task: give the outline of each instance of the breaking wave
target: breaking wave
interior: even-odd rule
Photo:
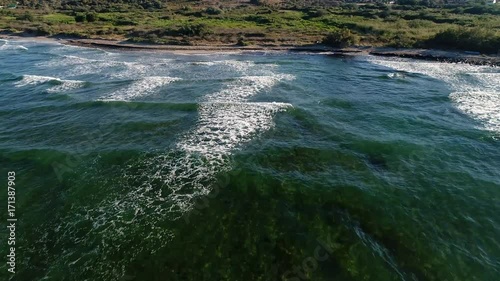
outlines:
[[[85,83],[84,81],[74,80],[64,80],[59,78],[47,76],[29,75],[23,75],[22,79],[14,84],[17,87],[22,87],[30,85],[36,85],[48,83],[50,84],[50,88],[46,91],[53,93],[60,92],[64,92],[78,88],[83,86]]]
[[[124,89],[116,91],[105,97],[100,98],[99,100],[104,101],[127,101],[131,100],[154,93],[156,91],[161,87],[176,81],[180,80],[180,78],[170,77],[160,77],[156,76],[154,77],[145,77],[138,80],[134,82],[128,87]]]
[[[129,61],[125,58],[117,56],[113,53],[104,52],[104,53],[94,51],[85,57],[82,53],[77,56],[73,54],[63,54],[55,53],[56,58],[49,61],[38,63],[37,65],[43,67],[59,68],[64,69],[67,76],[89,75],[98,73],[109,79],[137,79],[137,77],[158,76],[167,76],[168,71],[185,67],[185,64],[176,63],[174,59],[147,58],[143,58],[132,61]],[[71,46],[63,46],[63,51]]]
[[[402,71],[423,74],[443,81],[449,84],[453,92],[449,96],[455,106],[463,112],[481,122],[483,128],[490,131],[500,133],[500,92],[500,73],[499,68],[487,66],[479,66],[457,63],[450,63],[419,61],[400,59],[375,58],[371,57],[369,61],[376,64]]]
[[[3,40],[3,38],[0,42],[4,42],[2,43],[4,44],[0,45],[0,50],[21,50],[25,51],[29,49],[28,48],[22,45],[12,44],[7,40]]]
[[[170,201],[175,202],[169,209],[177,211],[179,216],[193,208],[195,198],[209,194],[211,190],[210,184],[218,173],[230,169],[229,157],[234,150],[244,143],[249,141],[259,133],[269,130],[273,125],[272,119],[275,113],[286,109],[292,105],[283,103],[268,103],[248,102],[248,98],[258,93],[269,89],[280,81],[286,79],[293,79],[293,76],[285,75],[276,75],[272,76],[250,77],[245,76],[228,85],[221,91],[207,95],[199,105],[198,111],[199,115],[196,127],[182,136],[172,151],[168,153],[149,160],[148,166],[153,168],[152,175],[153,181],[161,182],[166,189]],[[145,189],[153,188],[150,183],[146,183]],[[177,156],[172,158],[172,154]]]

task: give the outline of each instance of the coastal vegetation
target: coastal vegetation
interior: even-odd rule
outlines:
[[[85,1],[20,1],[16,9],[0,9],[0,29],[5,33],[14,33],[28,35],[57,36],[110,39],[159,44],[192,45],[220,44],[231,45],[292,46],[322,43],[333,47],[362,46],[375,46],[455,49],[497,54],[500,48],[500,5],[491,5],[481,2],[470,2],[466,4],[445,4],[441,1],[429,0],[401,0],[395,3],[348,3],[328,1],[287,1],[283,2],[266,0],[232,1],[161,1],[157,0]],[[3,1],[6,8],[9,1]]]

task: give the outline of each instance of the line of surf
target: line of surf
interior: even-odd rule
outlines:
[[[16,87],[21,87],[30,86],[49,83],[49,82],[53,82],[47,91],[55,93],[56,92],[64,92],[82,87],[87,82],[78,80],[67,80],[49,76],[29,75],[23,75],[21,80],[14,83]]]
[[[1,41],[5,43],[1,45],[0,46],[0,50],[18,50],[27,51],[28,49],[28,48],[22,45],[15,44],[11,44],[10,41],[2,39]]]
[[[98,100],[103,101],[128,101],[152,94],[153,93],[157,92],[158,89],[173,82],[181,80],[180,78],[174,77],[170,77],[152,76],[150,77],[144,77],[134,82],[129,86],[124,89],[121,89],[110,94],[104,97],[99,98]]]
[[[449,96],[454,105],[464,113],[481,122],[482,128],[493,132],[500,133],[500,92],[500,68],[488,66],[477,66],[469,64],[417,61],[406,59],[398,59],[380,58],[370,57],[369,62],[402,71],[423,74],[443,81],[450,85],[452,92]]]

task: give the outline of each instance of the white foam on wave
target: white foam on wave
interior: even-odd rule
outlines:
[[[63,59],[58,59],[51,61],[47,63],[42,63],[46,66],[52,67],[57,66],[62,66],[75,65],[89,63],[94,63],[105,62],[105,60],[93,59],[86,58],[72,55],[65,55],[61,58]]]
[[[84,86],[85,81],[73,80],[66,80],[54,77],[47,76],[29,75],[23,75],[23,79],[15,83],[15,87],[22,87],[30,85],[37,85],[52,81],[57,82],[57,85],[53,85],[46,91],[53,93],[60,92],[64,92]]]
[[[179,137],[177,143],[168,151],[154,157],[146,157],[138,162],[132,163],[124,171],[123,182],[104,185],[113,185],[113,194],[106,193],[106,198],[93,207],[78,206],[57,226],[56,246],[71,241],[85,249],[95,249],[91,251],[79,251],[77,255],[71,251],[63,253],[56,264],[64,263],[76,269],[99,275],[100,280],[120,280],[125,274],[124,269],[126,264],[141,254],[153,254],[160,249],[175,236],[168,227],[169,223],[180,218],[193,209],[198,199],[203,198],[212,192],[218,175],[231,168],[229,155],[234,151],[261,133],[272,128],[274,114],[292,106],[286,103],[261,102],[250,102],[249,98],[270,89],[281,81],[293,79],[290,75],[276,74],[263,76],[244,76],[227,84],[222,90],[206,96],[200,101],[196,126]],[[173,80],[169,77],[151,77],[138,80],[129,87],[116,94],[114,98],[126,99],[135,98],[136,89],[143,93],[146,87],[150,92]],[[123,258],[115,263],[108,263],[109,257],[122,254]],[[39,245],[44,243],[41,236]]]
[[[74,80],[60,80],[58,81],[62,84],[54,86],[53,86],[48,89],[47,88],[47,92],[52,93],[58,93],[65,92],[76,89],[82,87],[85,83],[84,81]]]
[[[275,64],[263,64],[257,65],[252,61],[226,60],[217,60],[213,61],[202,61],[192,62],[191,65],[208,66],[211,70],[226,71],[233,72],[237,74],[244,74],[249,76],[254,75],[274,75],[274,69],[278,66]]]
[[[105,67],[112,67],[116,69],[110,73],[110,77],[116,79],[124,79],[135,78],[139,76],[158,76],[158,72],[163,75],[167,74],[169,71],[185,67],[184,64],[175,63],[174,60],[170,59],[150,58],[132,62],[122,61],[106,61],[104,64]]]
[[[292,75],[279,74],[271,76],[245,76],[231,83],[224,89],[218,92],[207,95],[199,107],[199,118],[197,127],[186,135],[178,144],[179,148],[185,151],[200,153],[206,156],[212,156],[216,154],[227,154],[240,144],[250,140],[253,134],[259,131],[264,131],[272,128],[272,116],[277,112],[290,106],[289,104],[279,103],[269,103],[247,102],[248,98],[266,89],[269,89],[281,80],[289,80],[294,79]]]
[[[110,77],[122,79],[132,77],[142,76],[146,74],[147,70],[150,70],[150,66],[141,63],[131,62],[119,62],[113,61],[115,62],[109,62],[109,65],[113,67],[119,66],[124,66],[126,70],[113,72]]]
[[[103,59],[95,59],[87,58],[71,55],[65,55],[61,58],[56,58],[47,62],[40,63],[39,66],[54,68],[63,67],[68,70],[66,71],[67,75],[72,76],[91,74],[104,73],[105,75],[109,75],[114,78],[121,78],[121,79],[133,77],[144,74],[147,66],[137,63],[131,63],[111,60]],[[110,68],[119,68],[123,68],[122,70],[116,69],[110,70]]]
[[[201,103],[199,109],[199,119],[197,128],[191,132],[185,139],[178,143],[178,147],[183,150],[192,153],[199,153],[206,156],[226,155],[243,143],[250,141],[256,133],[269,130],[273,126],[272,119],[275,113],[292,106],[287,103]]]
[[[158,71],[162,71],[170,69],[179,68],[183,64],[175,64],[172,59],[148,59],[130,62],[121,60],[118,58],[110,57],[111,54],[91,54],[93,58],[89,58],[72,55],[62,55],[62,57],[57,57],[52,60],[47,62],[39,63],[38,66],[48,67],[53,68],[62,67],[65,69],[67,76],[74,76],[100,73],[105,76],[115,79],[131,79],[136,78],[139,76],[154,76]]]
[[[0,46],[0,50],[28,50],[28,48],[22,45],[12,44],[7,40],[0,40],[4,42],[5,43]]]
[[[389,78],[395,79],[400,78],[405,78],[404,74],[399,73],[395,72],[393,73],[388,73],[387,76]]]
[[[252,61],[248,61],[230,60],[224,60],[220,61],[214,61],[213,64],[216,65],[220,65],[229,67],[241,73],[243,73],[251,68],[255,67],[255,63]]]
[[[184,157],[179,161],[165,161],[164,156],[160,156],[157,166],[158,170],[153,174],[168,187],[171,199],[182,213],[188,212],[193,207],[193,200],[198,197],[209,194],[211,190],[211,183],[217,174],[230,169],[229,157],[234,150],[250,140],[258,134],[270,129],[273,125],[272,119],[275,113],[286,109],[292,105],[284,103],[268,103],[248,102],[248,98],[258,93],[269,89],[283,79],[293,79],[293,76],[285,75],[273,75],[275,76],[243,77],[230,84],[223,90],[206,96],[199,106],[199,115],[196,127],[186,133],[177,143],[175,151],[179,151]]]
[[[234,82],[225,89],[219,92],[213,93],[206,96],[205,99],[208,102],[220,102],[224,103],[229,102],[241,102],[254,95],[258,92],[267,88],[271,87],[281,80],[291,80],[294,78],[292,75],[280,74],[264,76],[245,76],[240,78]]]
[[[144,178],[142,185],[125,196],[130,199],[122,200],[147,208],[155,208],[151,212],[167,215],[174,221],[193,208],[195,200],[210,193],[212,189],[212,184],[219,173],[230,169],[229,157],[234,150],[250,140],[259,133],[269,130],[273,125],[272,119],[275,113],[292,106],[286,103],[269,103],[249,102],[247,98],[265,90],[269,89],[283,79],[292,79],[292,76],[282,75],[257,77],[243,77],[234,82],[227,85],[225,89],[206,96],[199,106],[199,116],[196,126],[181,137],[173,149],[164,154],[145,160],[143,164],[148,168],[141,171],[140,177]],[[229,94],[234,93],[234,98]]]
[[[481,122],[484,129],[498,133],[500,133],[500,69],[497,67],[469,65],[469,64],[420,61],[401,59],[374,58],[370,57],[370,62],[402,71],[423,74],[443,81],[450,85],[452,92],[449,96],[458,109]]]
[[[250,68],[255,66],[255,64],[253,61],[249,61],[229,60],[214,60],[210,61],[201,61],[193,62],[190,64],[197,65],[211,66],[222,65],[229,66],[236,70],[240,72],[242,72],[249,69]]]
[[[249,77],[243,77],[227,85],[223,90],[206,96],[199,106],[199,116],[196,126],[182,136],[172,150],[158,156],[144,160],[142,164],[145,168],[136,173],[126,176],[134,179],[141,178],[141,185],[132,189],[126,194],[121,195],[120,204],[115,208],[138,208],[147,213],[153,213],[172,220],[180,218],[183,214],[192,210],[196,199],[209,194],[212,189],[212,184],[219,173],[230,169],[229,157],[234,150],[252,139],[258,134],[270,129],[273,125],[273,116],[278,112],[290,107],[288,103],[258,102],[249,102],[248,98],[269,89],[281,81],[293,79],[293,76],[278,74],[273,76]]]
[[[20,87],[28,85],[34,85],[44,83],[50,81],[60,81],[60,79],[55,77],[46,76],[30,75],[23,75],[23,79],[15,83],[16,88],[17,87]]]
[[[21,45],[12,45],[5,43],[7,44],[5,44],[1,46],[0,45],[0,50],[30,50],[26,47]]]
[[[128,87],[124,89],[116,91],[105,97],[98,99],[104,101],[128,101],[144,96],[151,94],[155,92],[160,88],[175,81],[181,80],[180,78],[170,77],[164,77],[155,76],[151,77],[145,77],[138,80],[134,82]]]

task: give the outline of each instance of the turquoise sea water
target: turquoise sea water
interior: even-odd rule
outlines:
[[[177,54],[99,50],[41,42],[0,40],[0,172],[2,183],[0,221],[6,222],[7,171],[16,171],[17,259],[15,276],[7,272],[7,264],[2,260],[0,271],[5,280],[428,280],[500,280],[500,68],[370,57],[336,58],[323,55],[275,53]],[[7,256],[7,228],[1,227],[0,255]]]

